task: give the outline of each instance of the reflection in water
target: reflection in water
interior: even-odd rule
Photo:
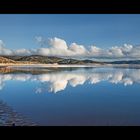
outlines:
[[[36,68],[29,69],[25,68],[19,69],[5,70],[2,72],[0,72],[0,99],[4,101],[15,110],[24,116],[26,116],[38,125],[53,126],[59,125],[63,126],[68,125],[121,125],[140,125],[140,96],[139,92],[140,74],[140,69],[112,68],[78,68],[72,69],[68,68],[62,69],[52,69],[48,68],[44,69]],[[62,93],[58,96],[53,94],[34,94],[37,93],[49,93]],[[16,120],[15,116],[11,121]],[[2,117],[6,115],[2,113]],[[0,121],[2,120],[0,117]]]
[[[37,81],[40,82],[40,87],[37,87],[36,89],[36,93],[40,93],[45,91],[43,90],[47,90],[49,92],[56,93],[65,89],[66,89],[67,85],[69,85],[73,87],[75,87],[79,85],[83,85],[86,82],[90,84],[95,84],[103,81],[107,81],[114,84],[123,84],[124,86],[131,85],[135,83],[140,83],[140,69],[122,69],[116,68],[118,69],[112,68],[79,68],[79,69],[68,71],[70,70],[51,71],[44,74],[40,73],[42,74],[16,73],[6,73],[8,74],[1,73],[0,76],[0,90],[2,90],[5,85],[5,82],[11,80],[24,81],[22,82],[28,81],[33,82]]]

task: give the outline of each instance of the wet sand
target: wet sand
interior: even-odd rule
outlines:
[[[29,119],[23,116],[15,111],[9,106],[5,103],[1,101],[0,102],[0,126],[36,126],[36,124],[34,123]]]

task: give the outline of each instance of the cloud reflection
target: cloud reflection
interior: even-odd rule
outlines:
[[[86,82],[93,85],[103,81],[105,81],[109,82],[113,84],[123,84],[124,86],[131,85],[135,83],[140,83],[140,69],[127,69],[103,68],[99,68],[83,69],[79,68],[81,69],[70,71],[63,71],[53,72],[45,74],[36,75],[28,74],[0,74],[0,90],[2,90],[5,85],[6,81],[13,80],[11,81],[17,80],[15,81],[20,81],[24,82],[28,81],[32,82],[36,82],[36,81],[40,83],[40,86],[36,88],[36,93],[41,93],[47,90],[47,92],[57,93],[58,92],[67,89],[65,88],[69,85],[73,87],[77,87],[76,86],[85,84]]]

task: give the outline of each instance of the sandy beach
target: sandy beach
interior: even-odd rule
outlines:
[[[66,65],[52,64],[0,64],[0,67],[9,67],[7,68],[14,67],[92,67],[103,66],[99,64],[87,65]]]
[[[72,68],[77,67],[81,68],[84,67],[115,67],[130,68],[140,68],[140,65],[138,64],[95,64],[79,65],[72,64],[68,65],[66,65],[62,64],[64,65],[58,64],[2,64],[1,62],[0,67],[1,68],[26,68],[24,67],[29,68],[50,68],[52,67],[57,68],[61,67],[59,68],[63,67],[61,68],[66,67],[64,68],[70,67],[74,67]]]

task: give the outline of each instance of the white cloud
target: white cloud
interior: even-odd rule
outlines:
[[[49,47],[43,48],[41,48],[37,49],[35,53],[38,54],[42,55],[55,56],[59,56],[74,57],[78,57],[101,58],[108,58],[112,59],[121,58],[135,59],[140,58],[140,46],[135,47],[129,44],[124,44],[124,45],[119,47],[117,46],[112,47],[108,49],[98,48],[100,47],[94,46],[90,46],[90,47],[88,50],[85,46],[77,44],[78,43],[73,43],[68,46],[65,40],[56,37],[54,38],[49,39],[48,44]],[[44,42],[44,40],[42,40],[39,36],[39,42]]]
[[[31,51],[23,48],[23,49],[14,50],[16,51],[13,53],[20,55],[26,55],[24,54],[29,55],[33,54],[31,52]]]
[[[40,48],[36,49],[24,49],[24,48],[16,50],[7,49],[4,44],[2,40],[0,40],[0,55],[29,55],[34,54],[48,56],[68,57],[81,58],[89,58],[104,59],[102,58],[111,59],[126,59],[124,58],[131,59],[136,59],[140,58],[140,46],[134,46],[129,44],[125,44],[122,46],[116,46],[105,49],[94,46],[85,47],[84,45],[80,45],[76,43],[72,43],[69,45],[67,44],[65,40],[61,39],[56,37],[48,39],[48,40],[42,37],[43,36],[37,36],[39,37],[35,37],[36,41],[41,45]]]
[[[1,39],[0,41],[0,55],[12,55],[13,54],[12,50],[6,48],[4,43]]]
[[[86,49],[83,45],[79,45],[75,43],[72,43],[69,47],[67,44],[64,40],[60,39],[55,37],[56,38],[50,39],[49,40],[49,44],[48,42],[49,47],[47,48],[40,48],[36,50],[36,54],[42,55],[53,56],[59,56],[64,57],[62,56],[66,57],[65,56],[69,57],[71,56],[78,57],[83,56],[83,57],[87,55],[87,53],[86,55],[87,51]]]

